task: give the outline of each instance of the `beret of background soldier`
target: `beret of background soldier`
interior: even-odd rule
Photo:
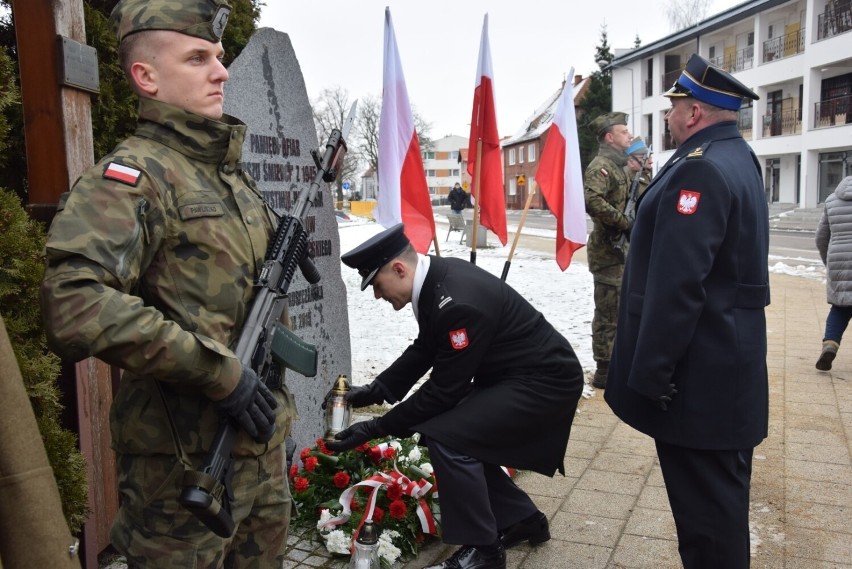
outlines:
[[[684,69],[670,90],[664,93],[664,97],[691,97],[700,101],[725,109],[738,111],[744,98],[758,100],[760,97],[728,73],[712,64],[698,54],[693,54],[688,61]]]
[[[122,0],[113,10],[109,20],[120,43],[126,36],[139,31],[160,30],[174,31],[203,39],[215,43],[220,41],[225,29],[231,9],[231,7],[222,0]]]
[[[630,146],[625,150],[625,154],[632,156],[643,157],[648,154],[649,150],[641,136],[636,136],[632,141]]]
[[[627,125],[628,114],[621,112],[611,112],[598,116],[589,123],[590,130],[598,137],[602,135],[606,129],[616,125]]]
[[[380,233],[352,250],[341,256],[341,260],[348,266],[357,270],[362,277],[361,290],[365,290],[379,270],[387,263],[396,257],[408,248],[410,242],[404,233],[404,224],[400,223]]]

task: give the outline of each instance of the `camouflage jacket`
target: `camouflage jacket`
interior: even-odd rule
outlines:
[[[593,227],[587,246],[587,255],[590,271],[594,273],[615,265],[623,265],[626,252],[618,246],[620,235],[628,228],[629,224],[624,212],[630,181],[624,170],[627,159],[626,155],[617,151],[608,145],[602,144],[597,155],[587,167],[584,176],[584,189],[586,209],[593,222]]]
[[[77,361],[91,355],[125,370],[110,411],[114,450],[124,453],[174,453],[174,444],[155,379],[160,381],[184,449],[189,453],[205,452],[214,436],[219,418],[215,401],[227,396],[239,380],[240,364],[232,350],[253,296],[252,286],[264,258],[275,220],[252,179],[238,167],[246,126],[228,115],[216,122],[158,101],[142,98],[137,131],[76,181],[70,193],[64,195],[48,235],[42,305],[50,346],[63,357]],[[234,454],[255,455],[265,452],[266,445],[257,445],[241,430],[235,445]],[[279,428],[269,446],[282,443],[289,415],[279,412]],[[280,392],[279,399],[290,404],[290,395]]]

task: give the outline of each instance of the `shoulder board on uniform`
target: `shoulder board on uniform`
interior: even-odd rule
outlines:
[[[702,158],[705,152],[709,146],[711,142],[709,141],[698,147],[693,150],[688,154],[687,153],[686,159],[691,159]]]
[[[103,178],[109,179],[121,182],[128,185],[136,186],[141,176],[141,171],[137,169],[115,162],[111,162],[104,167]]]
[[[442,296],[439,301],[438,308],[441,309],[454,299],[450,296]]]
[[[608,171],[604,168],[600,168],[600,173],[604,175],[602,176],[608,177],[609,175]]]

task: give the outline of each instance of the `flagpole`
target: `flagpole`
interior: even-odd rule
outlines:
[[[435,249],[436,256],[440,257],[439,243],[436,235],[433,236],[433,241]]]
[[[475,197],[474,208],[473,225],[471,238],[472,242],[471,247],[470,262],[475,265],[476,263],[476,255],[477,233],[482,192],[480,185],[481,171],[482,141],[481,136],[477,141],[477,154],[475,168],[474,185],[472,189],[476,189],[477,193]]]
[[[504,264],[501,280],[505,282],[507,277],[515,249],[518,243],[521,232],[524,225],[527,214],[531,204],[532,199],[536,191],[532,187],[528,196],[519,222],[507,260]]]

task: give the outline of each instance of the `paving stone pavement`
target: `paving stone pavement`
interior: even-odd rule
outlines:
[[[770,404],[769,437],[754,450],[750,519],[753,569],[852,569],[852,462],[849,455],[852,436],[852,353],[841,349],[830,373],[815,370],[827,309],[823,280],[798,276],[770,274],[771,304],[767,309]],[[517,480],[550,520],[552,540],[537,547],[522,545],[508,551],[508,569],[674,569],[681,568],[674,525],[652,440],[616,419],[598,390],[593,397],[581,400],[565,457],[566,477],[549,478],[524,471]],[[347,560],[331,557],[322,544],[293,529],[285,569],[317,568],[343,569]],[[432,541],[415,560],[395,566],[399,569],[419,569],[447,556],[453,548]],[[120,561],[108,565],[109,569],[124,569]]]

